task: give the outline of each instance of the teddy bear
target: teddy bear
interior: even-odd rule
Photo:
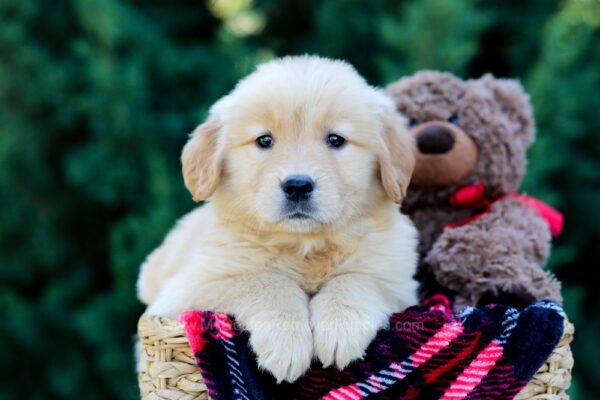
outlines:
[[[420,283],[420,299],[439,292],[453,296],[455,310],[492,303],[501,303],[521,308],[536,300],[547,299],[561,302],[560,284],[554,276],[542,268],[548,259],[552,235],[557,235],[562,227],[562,215],[541,201],[517,192],[526,168],[526,151],[534,139],[534,123],[529,98],[518,81],[495,78],[489,74],[475,80],[462,80],[448,73],[424,71],[390,84],[385,90],[395,101],[398,111],[406,116],[415,140],[416,166],[402,209],[412,219],[419,231],[420,262],[416,278]]]

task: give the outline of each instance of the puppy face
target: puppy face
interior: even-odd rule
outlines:
[[[196,201],[212,197],[215,205],[225,211],[229,218],[241,221],[252,228],[288,232],[312,232],[347,221],[384,202],[400,202],[410,178],[414,164],[413,145],[404,123],[398,115],[391,100],[370,86],[347,64],[314,57],[293,57],[269,62],[240,82],[236,88],[212,107],[207,121],[194,132],[182,155],[184,178]]]

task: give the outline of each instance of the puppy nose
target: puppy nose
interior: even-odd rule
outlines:
[[[309,199],[314,189],[314,181],[309,177],[305,175],[295,175],[287,177],[281,184],[281,187],[286,196],[288,200],[296,202],[304,201]]]
[[[418,133],[416,138],[418,149],[425,154],[443,154],[448,152],[453,148],[455,141],[454,136],[450,130],[445,126],[441,124],[433,124],[426,126]]]

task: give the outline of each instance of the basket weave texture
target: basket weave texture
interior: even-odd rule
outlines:
[[[138,368],[138,379],[142,400],[209,400],[207,388],[203,381],[188,343],[183,327],[180,323],[162,317],[142,315],[138,324],[138,332],[141,350]],[[561,340],[548,359],[528,384],[515,399],[522,400],[568,400],[570,396],[566,392],[571,383],[571,372],[573,365],[573,360],[570,345],[573,338],[574,326],[565,319],[565,328]]]

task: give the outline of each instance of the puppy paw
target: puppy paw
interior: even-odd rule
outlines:
[[[257,356],[259,367],[268,370],[275,377],[278,383],[282,381],[293,382],[303,375],[310,366],[312,360],[313,346],[312,336],[308,316],[302,316],[292,313],[282,313],[274,317],[268,317],[256,318],[246,325],[250,333],[250,343]]]
[[[313,334],[313,348],[314,354],[322,363],[325,368],[334,364],[340,371],[353,361],[363,357],[366,349],[374,338],[379,329],[384,326],[385,321],[380,321],[356,309],[346,306],[333,306],[320,303],[319,298],[314,298],[311,304],[311,326]]]

